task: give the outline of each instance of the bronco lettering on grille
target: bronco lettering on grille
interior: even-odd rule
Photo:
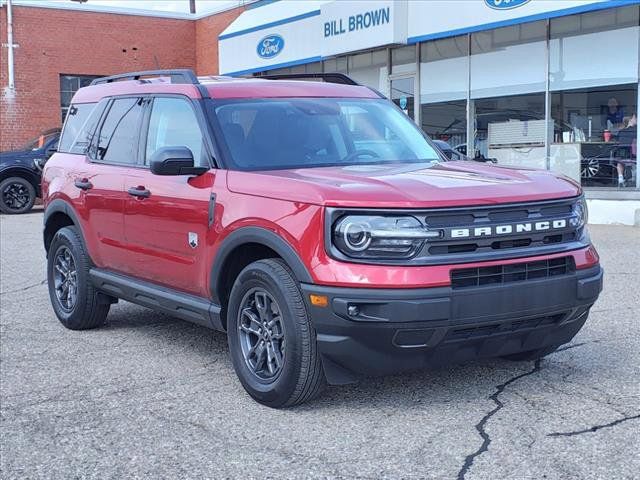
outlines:
[[[454,228],[450,230],[450,238],[470,238],[492,236],[507,235],[516,233],[550,231],[567,228],[568,223],[566,219],[556,219],[556,220],[495,225],[471,228]]]

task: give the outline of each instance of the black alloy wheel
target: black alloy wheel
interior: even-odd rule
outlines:
[[[54,285],[56,297],[61,307],[68,312],[72,311],[77,301],[78,291],[76,262],[69,248],[63,245],[58,248],[55,254],[54,261]]]
[[[35,202],[36,196],[35,189],[28,180],[20,177],[10,177],[0,183],[0,212],[7,214],[19,214],[24,213],[30,210]]]
[[[52,239],[47,260],[47,274],[49,295],[54,312],[62,324],[67,328],[74,330],[83,330],[97,327],[104,324],[111,305],[116,300],[109,296],[97,291],[90,280],[90,271],[92,264],[84,246],[83,240],[77,228],[72,226],[62,228],[55,233]]]

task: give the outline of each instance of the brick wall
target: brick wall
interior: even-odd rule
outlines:
[[[219,73],[218,50],[217,38],[220,33],[244,11],[245,7],[240,7],[231,10],[197,20],[196,22],[196,53],[197,73],[200,75],[216,75]]]
[[[60,126],[60,74],[95,75],[108,75],[130,71],[161,68],[192,68],[203,74],[218,73],[217,35],[242,12],[242,7],[195,21],[164,18],[18,6],[13,7],[14,40],[19,46],[15,51],[15,92],[12,96],[7,88],[7,48],[1,48],[0,82],[0,151],[17,147],[44,130]],[[0,43],[6,43],[6,8],[0,8]]]

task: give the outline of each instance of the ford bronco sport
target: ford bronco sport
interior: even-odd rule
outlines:
[[[48,285],[54,312],[67,329],[87,329],[103,325],[111,304],[123,299],[227,333],[232,363],[245,390],[258,401],[272,407],[292,406],[311,399],[324,384],[347,384],[365,376],[496,356],[517,360],[538,359],[571,340],[581,328],[602,287],[602,269],[587,232],[585,203],[578,184],[547,171],[506,169],[464,161],[449,162],[410,119],[377,92],[338,74],[313,75],[322,81],[276,79],[197,78],[190,70],[136,72],[96,80],[75,94],[57,151],[45,166],[42,186],[45,198],[44,241],[48,258]]]

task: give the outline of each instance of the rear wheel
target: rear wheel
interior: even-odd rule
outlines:
[[[110,309],[110,298],[94,289],[89,278],[89,272],[91,263],[80,236],[75,227],[65,227],[56,232],[51,243],[48,256],[48,288],[53,309],[61,323],[67,328],[74,330],[80,330],[94,328],[103,324]]]
[[[324,384],[324,376],[316,344],[316,334],[307,312],[300,290],[288,267],[279,258],[255,261],[245,268],[236,279],[231,292],[228,311],[228,342],[234,368],[244,388],[254,399],[263,404],[275,408],[293,406],[307,401],[317,395]]]
[[[0,182],[0,212],[7,214],[20,214],[28,212],[34,205],[36,198],[36,192],[34,187],[27,179],[20,177],[11,177]]]

